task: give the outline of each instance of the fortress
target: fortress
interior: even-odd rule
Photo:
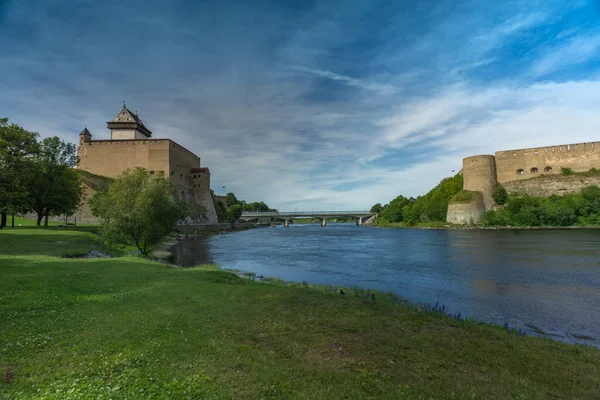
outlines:
[[[116,177],[122,174],[125,170],[140,167],[149,170],[151,174],[158,174],[170,177],[177,192],[181,199],[189,203],[198,205],[206,210],[203,223],[218,223],[213,201],[213,193],[210,188],[210,170],[206,167],[201,167],[200,157],[170,139],[158,139],[152,138],[152,132],[146,127],[138,116],[123,105],[122,109],[107,125],[111,132],[111,140],[92,140],[92,135],[86,127],[80,134],[78,150],[79,162],[78,169],[106,177]],[[78,221],[85,222],[89,217],[89,212],[80,209]],[[83,187],[87,198],[91,195],[89,187]]]
[[[463,160],[462,176],[464,180],[463,189],[480,193],[472,202],[451,202],[448,207],[447,222],[459,224],[477,223],[481,221],[484,212],[495,206],[492,196],[493,189],[496,183],[504,184],[516,181],[529,179],[543,175],[561,174],[561,168],[570,168],[576,172],[583,172],[593,168],[600,168],[600,142],[588,142],[544,147],[499,151],[492,155],[481,155],[468,157]]]

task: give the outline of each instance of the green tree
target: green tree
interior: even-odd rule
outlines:
[[[170,233],[178,221],[185,216],[186,204],[178,199],[171,181],[163,176],[159,175],[151,175],[146,169],[138,168],[134,170],[128,170],[110,184],[106,192],[97,192],[91,200],[92,212],[102,220],[101,232],[106,241],[113,244],[130,245],[135,245],[142,255],[147,255],[155,245],[159,243],[164,236]]]
[[[227,216],[227,208],[226,206],[223,202],[215,200],[213,202],[217,216],[217,220],[220,222],[224,222],[226,220]]]
[[[380,212],[379,217],[386,221],[394,223],[400,222],[404,220],[403,215],[403,208],[412,202],[408,199],[401,195],[393,200]]]
[[[238,203],[238,200],[234,194],[230,192],[231,193],[227,193],[226,196],[227,207],[231,207],[233,205]]]
[[[8,213],[13,215],[25,208],[29,201],[29,192],[25,182],[29,179],[28,174],[34,171],[26,166],[29,161],[38,151],[37,133],[27,131],[21,127],[15,124],[8,124],[8,118],[0,118],[0,229],[6,226]]]
[[[382,212],[383,208],[384,207],[380,204],[382,203],[378,203],[374,205],[373,205],[370,210],[371,213],[378,214]]]
[[[32,158],[28,168],[33,172],[28,174],[27,183],[30,203],[26,206],[37,214],[37,226],[41,224],[42,219],[45,219],[44,226],[48,225],[48,216],[70,215],[76,211],[80,204],[82,195],[81,182],[79,176],[73,169],[77,164],[76,148],[73,144],[64,142],[57,137],[50,137],[44,139],[40,144],[38,154]]]
[[[505,205],[508,200],[508,194],[506,190],[500,183],[496,183],[493,188],[492,196],[497,205]]]
[[[241,216],[243,212],[242,206],[239,204],[233,204],[228,210],[226,214],[226,220],[229,222],[236,222]]]
[[[425,195],[419,197],[402,208],[402,215],[403,221],[410,225],[414,225],[420,222],[441,221],[445,221],[446,219],[448,205],[450,198],[463,189],[463,177],[460,173],[453,177],[449,177],[444,179],[435,187]]]

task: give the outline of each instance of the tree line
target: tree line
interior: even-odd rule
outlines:
[[[462,190],[463,186],[463,178],[461,174],[443,179],[440,183],[426,194],[415,198],[408,198],[401,195],[397,197],[384,206],[378,203],[371,208],[371,212],[377,214],[378,223],[398,223],[402,222],[409,226],[413,226],[419,223],[436,222],[443,222],[446,220],[448,204],[452,197]]]
[[[48,226],[48,217],[62,215],[72,215],[79,207],[82,196],[82,189],[80,179],[74,168],[78,163],[75,145],[63,141],[56,137],[49,137],[40,141],[38,133],[28,131],[15,124],[9,124],[8,118],[0,118],[0,229],[7,226],[8,215],[12,216],[11,226],[14,226],[14,214],[24,214],[32,212],[37,215],[37,225]]]
[[[269,206],[263,202],[256,202],[248,203],[244,200],[238,200],[235,194],[230,192],[226,194],[226,205],[219,201],[215,201],[215,208],[219,222],[233,222],[238,221],[244,211],[253,211],[260,212],[277,211],[277,210],[269,208]]]

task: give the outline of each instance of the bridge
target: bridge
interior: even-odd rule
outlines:
[[[326,218],[336,217],[354,217],[357,225],[361,225],[374,214],[369,211],[363,210],[359,210],[357,211],[305,211],[283,212],[276,211],[262,212],[257,212],[247,211],[243,212],[240,218],[247,221],[256,220],[260,218],[270,218],[271,223],[273,224],[278,220],[284,221],[284,227],[288,227],[291,219],[307,217],[322,218],[321,226],[326,226]]]

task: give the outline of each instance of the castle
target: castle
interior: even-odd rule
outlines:
[[[561,168],[569,168],[576,172],[581,172],[600,167],[600,142],[590,142],[513,150],[499,151],[492,155],[481,155],[468,157],[463,160],[462,174],[464,181],[462,189],[481,193],[471,202],[451,202],[448,207],[447,222],[459,224],[477,223],[481,221],[484,212],[495,206],[492,194],[494,186],[498,183],[502,184],[536,177],[542,175],[561,174]]]
[[[93,140],[92,135],[86,127],[80,134],[78,150],[79,161],[78,169],[106,177],[116,177],[122,174],[125,170],[140,167],[149,170],[150,174],[160,174],[170,178],[180,198],[188,203],[200,205],[206,210],[203,222],[213,224],[218,222],[213,201],[213,193],[210,188],[210,170],[206,167],[201,167],[200,157],[170,139],[160,139],[152,138],[152,133],[143,123],[136,113],[131,112],[124,104],[118,114],[106,125],[111,132],[111,140]],[[86,198],[90,195],[88,188],[86,188]]]

